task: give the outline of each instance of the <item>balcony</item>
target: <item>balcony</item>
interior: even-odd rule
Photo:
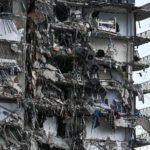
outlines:
[[[134,64],[133,69],[134,71],[138,71],[146,68],[149,68],[150,64],[150,55],[146,56],[142,58],[141,59],[138,53],[138,51],[134,52],[136,53],[134,56]]]
[[[138,8],[134,11],[136,16],[136,21],[138,21],[146,19],[150,17],[150,3],[147,4],[142,6]]]
[[[148,81],[140,84],[142,89],[144,93],[145,94],[150,93],[150,81]]]
[[[147,43],[150,42],[150,30],[143,32],[136,35],[135,40],[135,46],[139,46]]]
[[[143,116],[147,116],[145,117],[150,118],[150,107],[146,107],[148,108],[141,109],[139,110],[141,115]]]
[[[150,145],[150,138],[149,133],[146,133],[136,136],[136,141],[134,145],[135,149],[136,148],[144,146]]]

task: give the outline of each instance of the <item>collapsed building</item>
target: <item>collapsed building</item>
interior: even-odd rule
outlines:
[[[133,149],[136,143],[135,124],[139,114],[136,108],[136,104],[135,97],[138,96],[141,101],[144,101],[143,90],[140,85],[133,85],[132,72],[143,69],[150,65],[141,62],[134,48],[149,41],[147,35],[136,36],[135,23],[146,18],[150,15],[146,7],[134,7],[134,0],[99,0],[95,1],[85,0],[24,0],[1,0],[0,5],[0,47],[1,51],[0,60],[0,114],[0,149],[5,150],[77,150],[81,149],[86,150],[128,150]]]

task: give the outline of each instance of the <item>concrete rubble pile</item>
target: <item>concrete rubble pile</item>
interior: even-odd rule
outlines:
[[[135,102],[135,96],[139,96],[143,102],[142,91],[139,86],[133,86],[132,71],[144,67],[138,63],[135,66],[135,60],[133,60],[134,44],[137,43],[132,30],[134,25],[133,18],[134,1],[127,3],[123,2],[118,4],[114,2],[82,0],[9,0],[0,0],[0,7],[0,72],[0,149],[5,150],[102,150],[129,150],[133,148],[135,137],[134,122],[131,116],[136,115]],[[128,20],[133,22],[127,25],[128,29],[124,29],[124,25]],[[125,22],[121,22],[125,17]]]

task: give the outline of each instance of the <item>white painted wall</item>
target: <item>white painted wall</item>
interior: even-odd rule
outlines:
[[[112,40],[112,46],[113,44],[112,49],[114,52],[114,60],[115,60],[119,62],[126,62],[127,60],[127,49],[128,47],[126,42],[116,40]],[[90,41],[91,44],[93,49],[95,49],[97,51],[100,49],[104,50],[106,52],[108,49],[109,43],[110,45],[110,41],[109,39],[105,39],[91,38]]]
[[[92,119],[88,119],[88,121],[86,123],[86,138],[84,139],[101,139],[105,140],[109,137],[111,140],[120,141],[130,140],[132,136],[131,135],[131,131],[128,130],[130,129],[123,128],[119,128],[113,129],[107,124],[109,123],[104,123],[104,122],[100,120],[101,125],[99,127],[95,128],[92,129]]]

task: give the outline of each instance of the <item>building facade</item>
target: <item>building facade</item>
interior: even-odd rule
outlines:
[[[146,18],[150,15],[146,7],[134,7],[135,0],[99,0],[95,1],[85,0],[24,0],[20,1],[16,0],[1,0],[0,5],[0,53],[0,76],[0,149],[5,150],[129,150],[134,148],[137,143],[135,129],[135,124],[138,122],[139,114],[136,108],[136,96],[144,102],[142,85],[134,85],[132,77],[132,72],[148,67],[150,65],[141,62],[136,50],[136,48],[140,45],[150,41],[146,34],[136,35],[136,22]]]

